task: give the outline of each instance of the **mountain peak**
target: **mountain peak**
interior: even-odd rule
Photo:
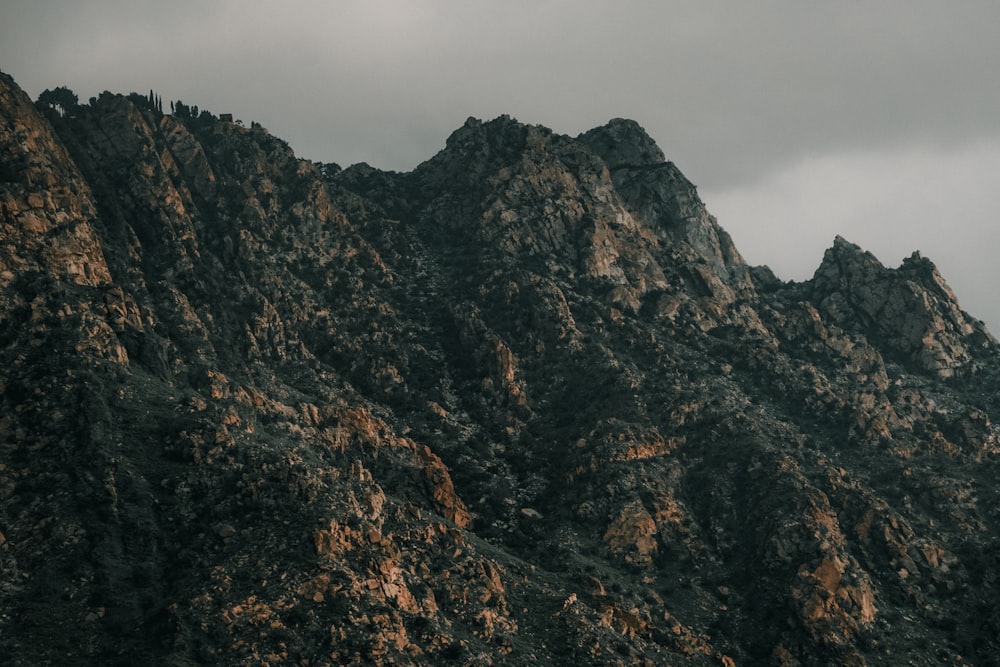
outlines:
[[[898,269],[888,269],[873,255],[838,235],[812,279],[813,299],[823,313],[839,326],[849,330],[858,331],[883,342],[889,351],[900,360],[945,378],[976,367],[986,355],[996,353],[997,343],[980,322],[972,318],[960,308],[957,298],[931,261],[917,252],[905,259]]]
[[[636,121],[622,118],[614,118],[604,125],[581,134],[578,138],[604,159],[609,168],[649,166],[661,164],[665,161],[665,155],[656,143]]]
[[[858,276],[868,276],[885,270],[884,265],[870,252],[863,249],[858,245],[849,241],[840,235],[836,235],[832,245],[825,252],[821,264],[815,272],[814,277],[819,277],[821,281],[835,279],[842,282],[853,280]]]
[[[507,114],[503,114],[489,121],[485,121],[475,117],[469,117],[462,126],[453,132],[446,141],[447,149],[465,152],[472,150],[480,150],[484,145],[494,150],[503,149],[515,149],[522,146],[529,127]]]

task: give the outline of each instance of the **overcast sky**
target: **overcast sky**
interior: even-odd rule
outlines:
[[[264,125],[307,158],[344,165],[364,161],[382,169],[409,170],[443,147],[446,137],[470,115],[488,119],[504,113],[572,136],[616,117],[635,118],[699,188],[703,199],[751,263],[770,265],[783,279],[808,279],[837,233],[862,246],[893,267],[916,248],[935,261],[967,310],[1000,334],[1000,265],[993,257],[1000,244],[1000,37],[1000,1],[882,0],[875,2],[731,1],[451,0],[173,0],[91,0],[75,3],[5,0],[0,3],[0,66],[34,98],[44,89],[66,84],[84,100],[105,90],[149,92]]]

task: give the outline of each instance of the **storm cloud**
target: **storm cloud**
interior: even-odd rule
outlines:
[[[42,3],[25,0],[0,7],[0,66],[34,97],[44,89],[67,84],[84,100],[101,92],[157,91],[161,96],[262,123],[306,158],[345,165],[361,161],[386,169],[407,170],[434,154],[469,115],[488,119],[503,113],[573,135],[620,116],[635,118],[698,186],[704,199],[750,262],[768,264],[784,279],[807,279],[836,233],[863,246],[891,266],[917,248],[936,262],[967,310],[1000,331],[1000,306],[991,295],[1000,273],[992,254],[998,246],[996,178],[1000,164],[1000,4],[970,0],[957,4],[916,0],[859,3],[660,1],[607,2],[555,0],[488,2],[476,0],[137,2]]]

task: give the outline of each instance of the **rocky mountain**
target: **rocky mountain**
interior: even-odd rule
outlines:
[[[168,115],[142,96],[103,94],[88,104],[33,102],[4,74],[0,86],[0,651],[9,665],[527,665],[994,665],[1000,652],[1000,366],[997,340],[961,307],[932,262],[917,253],[894,269],[838,237],[811,280],[793,284],[746,263],[686,178],[636,123],[619,119],[574,138],[505,117],[467,121],[437,154],[408,174],[304,161],[264,129],[180,106]]]

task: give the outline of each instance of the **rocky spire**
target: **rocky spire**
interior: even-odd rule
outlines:
[[[579,139],[603,159],[610,171],[616,190],[636,217],[645,221],[674,253],[673,261],[688,263],[699,277],[694,281],[703,283],[714,297],[731,300],[738,293],[747,294],[753,287],[748,268],[728,234],[709,213],[698,195],[696,186],[671,162],[667,162],[662,151],[639,124],[632,120],[614,119],[605,125],[580,135]]]
[[[666,158],[663,152],[655,142],[637,122],[630,119],[616,118],[603,125],[582,134],[578,137],[604,160],[608,167],[613,170],[625,167],[655,167],[663,164]]]
[[[964,370],[975,370],[974,361],[997,351],[997,343],[981,323],[965,313],[933,263],[916,252],[897,269],[887,269],[872,255],[838,235],[812,279],[813,299],[824,314],[843,328],[861,332],[882,341],[902,359],[946,378]]]

